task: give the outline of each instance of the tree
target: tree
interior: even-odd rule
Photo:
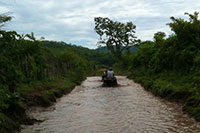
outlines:
[[[135,32],[136,27],[132,22],[122,23],[117,21],[113,21],[108,18],[97,17],[95,18],[94,19],[95,23],[95,27],[94,29],[100,37],[99,40],[98,45],[102,45],[100,44],[106,45],[109,50],[120,60],[122,59],[122,51],[125,49],[128,53],[130,48],[130,47],[137,43],[139,41],[136,39]]]
[[[164,39],[166,36],[167,35],[163,32],[158,32],[154,34],[154,41],[157,42],[164,40]]]
[[[0,28],[5,25],[3,24],[11,20],[13,18],[11,16],[7,16],[0,14]]]
[[[198,18],[198,12],[194,12],[194,14],[184,13],[189,16],[189,21],[185,20],[181,18],[179,18],[171,17],[172,22],[168,24],[173,32],[174,32],[175,36],[178,38],[179,42],[180,43],[182,48],[186,48],[184,47],[195,44],[195,45],[199,50],[200,48],[200,20]]]

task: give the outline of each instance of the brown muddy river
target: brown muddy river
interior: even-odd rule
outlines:
[[[70,94],[66,95],[59,99],[55,105],[48,108],[38,108],[29,112],[30,115],[37,119],[45,121],[29,126],[24,126],[21,133],[200,133],[200,124],[189,118],[181,112],[180,106],[154,96],[150,93],[146,91],[138,84],[122,76],[118,76],[118,83],[121,85],[118,87],[101,87],[102,83],[100,81],[101,77],[89,77],[83,82],[81,86],[77,86]]]

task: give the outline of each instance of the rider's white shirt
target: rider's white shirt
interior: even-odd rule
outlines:
[[[109,70],[107,73],[107,77],[109,78],[114,76],[114,72]]]

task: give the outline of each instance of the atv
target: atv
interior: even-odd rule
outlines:
[[[117,82],[117,81],[116,77],[109,78],[105,77],[103,79],[103,86],[106,87],[114,87],[118,85]]]

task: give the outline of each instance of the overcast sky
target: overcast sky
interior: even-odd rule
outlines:
[[[170,22],[170,17],[173,16],[178,17],[185,18],[184,13],[185,12],[193,13],[200,10],[200,0],[0,0],[0,13],[7,13],[14,17],[12,21],[7,24],[4,28],[7,30],[15,30],[19,33],[29,33],[34,32],[35,36],[39,38],[39,37],[43,36],[48,40],[63,41],[69,43],[80,45],[91,48],[95,48],[97,43],[98,37],[94,30],[94,17],[108,17],[111,19],[123,22],[132,21],[136,26],[136,35],[139,39],[144,40],[152,40],[154,33],[158,31],[163,31],[168,35],[170,34],[170,30],[166,23]]]

